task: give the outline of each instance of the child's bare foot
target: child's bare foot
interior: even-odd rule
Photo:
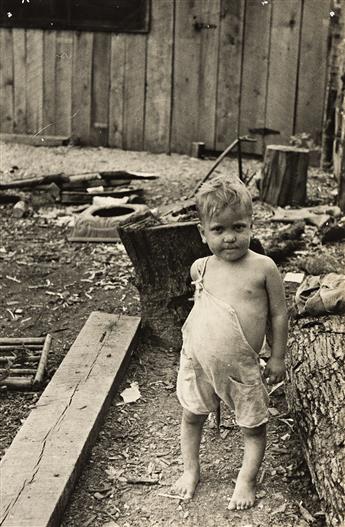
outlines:
[[[191,499],[193,496],[198,483],[200,477],[199,470],[186,470],[174,485],[172,489],[174,493],[182,498],[187,499]]]
[[[249,480],[242,477],[238,476],[233,494],[227,509],[234,510],[242,510],[247,509],[253,506],[255,501],[256,484],[256,480]]]

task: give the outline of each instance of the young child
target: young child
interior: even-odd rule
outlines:
[[[264,373],[269,383],[277,383],[285,377],[284,357],[287,339],[287,315],[283,285],[278,269],[270,258],[256,253],[249,249],[252,221],[252,201],[249,192],[240,180],[234,182],[224,177],[217,177],[202,186],[197,196],[197,206],[200,222],[199,229],[203,242],[208,244],[212,256],[195,260],[191,268],[191,275],[195,288],[195,303],[182,329],[183,345],[177,383],[177,396],[183,408],[181,431],[181,448],[185,471],[174,486],[174,491],[185,498],[192,498],[200,477],[199,450],[203,425],[209,413],[216,410],[221,400],[233,409],[244,438],[244,457],[228,509],[245,509],[253,506],[255,500],[256,478],[263,459],[266,443],[266,423],[268,419],[268,394],[261,376],[258,353],[263,345],[268,318],[272,329],[272,351]]]

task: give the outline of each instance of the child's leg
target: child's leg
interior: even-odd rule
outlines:
[[[256,484],[256,479],[264,456],[266,444],[266,426],[265,424],[255,428],[241,428],[244,438],[244,453],[242,466],[238,475],[234,492],[229,505],[229,509],[245,509],[253,506],[255,500]]]
[[[184,470],[183,474],[174,485],[174,491],[178,494],[186,498],[192,498],[200,477],[199,452],[201,438],[203,425],[208,415],[196,415],[184,409],[183,412],[181,427],[181,448],[184,466]]]

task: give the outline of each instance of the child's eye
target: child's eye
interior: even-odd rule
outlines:
[[[235,226],[235,230],[238,232],[242,232],[245,228],[245,226],[241,225],[237,225],[239,226]]]
[[[222,232],[223,232],[223,228],[220,226],[215,226],[211,229],[212,231],[213,232],[214,232],[218,234]]]

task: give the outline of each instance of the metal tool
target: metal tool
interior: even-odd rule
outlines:
[[[192,192],[187,196],[187,199],[193,198],[203,183],[207,181],[210,176],[221,162],[237,145],[238,149],[238,157],[239,177],[242,182],[243,180],[242,157],[241,142],[256,142],[255,138],[248,136],[239,136],[219,155],[215,162],[207,173],[202,179],[194,188]]]

